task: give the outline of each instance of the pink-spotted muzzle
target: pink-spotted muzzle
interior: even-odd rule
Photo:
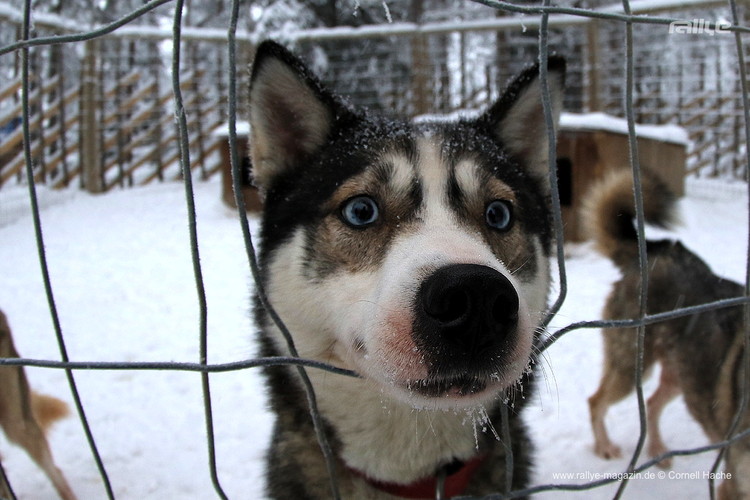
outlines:
[[[533,329],[526,307],[511,276],[502,270],[502,266],[496,261],[486,264],[475,262],[447,262],[422,268],[413,274],[419,278],[412,284],[391,284],[397,291],[374,299],[377,313],[355,339],[354,363],[363,375],[381,382],[385,392],[418,407],[450,408],[476,406],[497,397],[519,378],[528,365],[531,352]]]

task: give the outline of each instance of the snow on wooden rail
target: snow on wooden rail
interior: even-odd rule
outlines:
[[[414,35],[443,34],[453,32],[517,30],[539,27],[541,19],[538,15],[542,8],[500,3],[522,13],[516,16],[464,21],[419,23],[402,22],[354,27],[348,26],[304,29],[272,33],[256,34],[241,30],[237,31],[235,37],[238,42],[257,43],[263,38],[268,37],[291,41],[349,39],[402,35]],[[621,2],[597,9],[589,10],[570,8],[559,8],[560,13],[551,13],[548,18],[548,26],[557,27],[591,23],[595,18],[624,13]],[[637,0],[630,3],[631,15],[642,15],[673,10],[724,5],[720,0]],[[34,25],[63,31],[67,33],[102,29],[102,25],[91,24],[87,27],[81,25],[80,21],[74,21],[55,14],[34,12],[33,17]],[[173,37],[173,28],[141,25],[127,25],[119,28],[110,35],[114,36],[159,39],[169,39]],[[182,27],[181,34],[182,39],[220,42],[227,40],[227,29],[199,28]],[[0,18],[19,24],[23,18],[22,9],[0,0]]]

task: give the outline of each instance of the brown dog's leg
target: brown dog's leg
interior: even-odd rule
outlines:
[[[736,444],[729,447],[725,456],[725,469],[717,479],[721,479],[721,483],[717,489],[717,496],[719,500],[750,500],[750,450],[746,444],[740,444],[738,448]]]
[[[631,329],[603,329],[604,351],[603,373],[599,388],[588,400],[593,434],[595,439],[594,450],[596,455],[606,459],[621,457],[621,449],[611,441],[608,435],[604,421],[609,406],[623,399],[635,389],[635,366],[636,340],[635,331]],[[654,361],[647,336],[644,354],[644,370],[648,370],[652,366]]]
[[[661,436],[659,422],[662,412],[666,405],[681,393],[677,375],[674,368],[669,362],[663,359],[659,385],[647,402],[647,427],[649,435],[648,452],[651,457],[655,457],[668,451]],[[671,458],[660,461],[658,467],[665,468],[671,467],[672,462]]]
[[[54,462],[44,431],[35,418],[32,408],[32,398],[24,372],[20,367],[1,367],[0,376],[4,390],[0,422],[9,440],[24,448],[37,465],[42,469],[51,481],[61,498],[65,500],[75,500],[75,496],[63,475]],[[53,398],[34,395],[35,402],[39,407],[37,411],[47,413],[48,402],[52,402],[52,413],[58,411],[59,402]],[[42,415],[44,421],[48,420],[48,415]]]
[[[731,445],[727,450],[725,457],[725,465],[724,478],[718,490],[720,500],[746,500],[750,499],[750,439],[746,438]],[[746,417],[742,423],[740,428],[747,428],[748,418]]]
[[[725,479],[721,484],[718,489],[718,500],[734,500],[737,498],[733,483]]]
[[[65,500],[75,500],[75,496],[63,475],[53,461],[50,449],[47,441],[41,428],[34,420],[27,420],[20,426],[10,426],[6,428],[6,432],[10,440],[24,448],[34,461],[45,473],[53,484],[61,498]]]
[[[9,440],[21,446],[50,479],[61,498],[65,500],[75,500],[75,496],[61,472],[54,463],[48,443],[43,430],[36,416],[37,414],[44,425],[48,425],[54,419],[64,415],[66,411],[63,403],[49,396],[32,395],[23,367],[17,366],[1,366],[0,371],[0,424]],[[11,331],[5,316],[0,310],[0,357],[19,357],[12,340]]]
[[[608,459],[621,457],[621,452],[620,447],[616,445],[611,441],[607,432],[604,420],[609,406],[626,396],[631,391],[622,389],[623,385],[619,383],[615,375],[610,372],[606,372],[596,393],[588,399],[592,429],[594,436],[594,451],[597,456]]]

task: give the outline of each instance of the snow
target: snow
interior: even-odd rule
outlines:
[[[11,224],[21,218],[28,217],[30,209],[29,192],[27,186],[11,186],[9,183],[2,188],[0,195],[0,228]],[[39,205],[43,209],[62,203],[75,197],[77,193],[73,190],[55,190],[47,188],[45,185],[39,185],[37,191],[37,197]]]
[[[184,191],[180,183],[164,183],[96,196],[70,190],[61,193],[40,189],[41,213],[53,287],[70,358],[75,361],[199,361],[199,312],[189,247]],[[76,371],[75,376],[91,426],[117,499],[179,498],[200,499],[215,497],[209,477],[200,376],[196,373],[165,371]],[[576,330],[565,336],[545,353],[538,390],[525,413],[537,445],[536,484],[585,481],[556,478],[557,473],[614,474],[623,470],[636,443],[638,426],[635,396],[611,408],[608,423],[613,437],[623,448],[626,458],[606,462],[593,455],[586,399],[597,388],[602,346],[597,330]],[[250,277],[237,216],[221,204],[219,180],[195,184],[200,251],[208,302],[209,361],[213,363],[243,360],[255,356],[252,321],[249,315]],[[5,185],[0,194],[0,264],[0,306],[9,316],[18,350],[27,358],[59,359],[39,268],[31,218],[27,208],[26,188]],[[261,498],[262,457],[272,428],[257,368],[211,375],[219,479],[229,498]],[[739,280],[744,279],[746,255],[747,198],[741,184],[729,185],[691,181],[681,206],[683,225],[675,233],[709,262],[717,273]],[[593,252],[589,243],[567,247],[569,298],[552,324],[553,331],[574,321],[597,318],[611,282],[618,277],[613,265]],[[81,499],[105,498],[105,492],[76,416],[60,421],[50,433],[55,458]],[[670,479],[677,473],[701,473],[711,467],[715,453],[675,459],[672,477],[631,481],[624,498],[708,498],[706,481],[699,479]],[[20,499],[56,499],[47,480],[21,450],[0,437],[3,464]],[[667,445],[688,449],[708,442],[680,400],[666,407],[662,427]],[[26,368],[34,389],[71,401],[63,373],[53,368]],[[544,493],[535,498],[611,498],[616,485],[583,493]],[[646,396],[655,388],[652,379],[646,387]]]
[[[333,39],[346,39],[418,34],[442,34],[454,32],[477,31],[493,31],[515,29],[522,27],[539,27],[541,23],[541,16],[528,17],[524,16],[492,17],[485,19],[430,22],[426,23],[396,22],[385,24],[354,27],[341,26],[335,27],[300,29],[293,32],[282,32],[272,35],[272,37],[293,41]],[[556,26],[582,25],[590,22],[589,18],[580,16],[560,14],[551,14],[548,19],[549,26]]]
[[[42,213],[47,253],[61,321],[71,360],[130,361],[198,361],[199,334],[197,297],[192,272],[184,195],[180,184],[171,183],[95,196],[77,193],[74,199],[52,203]],[[210,493],[199,374],[170,372],[80,371],[75,374],[93,431],[118,498],[208,498]],[[209,361],[220,362],[253,357],[252,328],[249,316],[249,274],[238,223],[221,204],[219,183],[196,184],[202,258],[209,305]],[[220,475],[230,498],[259,498],[260,457],[270,428],[257,371],[247,370],[211,376]],[[10,320],[19,352],[29,358],[59,359],[39,271],[29,214],[0,228],[2,241],[13,243],[0,245],[0,276],[4,276],[0,303]],[[54,455],[81,499],[103,498],[105,492],[76,417],[64,420],[50,433]],[[20,449],[1,441],[3,463],[20,498],[55,498],[46,480]],[[62,371],[48,369],[26,369],[34,389],[70,400]],[[5,211],[5,200],[21,200],[14,188],[4,189],[0,195],[0,210]]]
[[[342,26],[330,28],[284,29],[271,33],[270,37],[291,42],[315,39],[315,40],[402,35],[419,33],[426,34],[441,34],[453,32],[485,30],[492,31],[514,29],[521,29],[525,32],[529,27],[538,28],[541,22],[541,16],[533,12],[539,7],[516,7],[519,11],[530,12],[503,17],[490,17],[486,19],[430,22],[418,24],[407,22],[393,22],[388,11],[387,2],[382,2],[388,20],[388,24],[353,27]],[[689,6],[706,7],[706,0],[636,0],[629,3],[632,15],[683,9]],[[113,32],[113,36],[171,39],[173,35],[171,27],[160,27],[136,24],[131,24],[119,28]],[[32,22],[69,32],[77,32],[81,30],[80,24],[57,15],[35,11],[32,17]],[[199,28],[186,26],[181,29],[182,38],[216,41],[226,41],[228,31],[224,28]],[[586,9],[570,9],[571,14],[549,14],[548,19],[549,26],[586,25],[594,19],[586,15]],[[23,10],[4,1],[0,1],[0,17],[19,22],[23,20]],[[597,13],[614,15],[623,13],[622,3],[613,3],[592,10]],[[260,42],[258,34],[239,29],[235,34],[236,41],[255,43]],[[83,28],[93,30],[103,27],[98,25],[91,25]]]
[[[235,132],[238,137],[248,137],[250,134],[250,123],[247,121],[236,121],[235,126]],[[228,122],[218,125],[212,132],[212,136],[220,138],[228,138],[230,132],[229,127],[229,123]]]
[[[626,119],[600,112],[582,113],[563,112],[560,116],[559,125],[560,130],[577,131],[604,131],[628,135],[628,125]],[[689,135],[686,129],[676,124],[657,125],[635,124],[635,130],[638,137],[651,139],[659,141],[689,146],[690,142]],[[472,119],[477,117],[481,114],[481,110],[460,109],[455,111],[443,114],[427,114],[419,115],[414,118],[415,123],[446,122],[461,119]]]
[[[613,132],[625,135],[629,134],[627,120],[600,112],[586,113],[572,113],[566,112],[561,114],[560,121],[560,128],[564,130],[597,130]],[[659,125],[636,124],[635,130],[638,137],[653,139],[659,141],[685,145],[689,145],[690,140],[687,130],[675,124]]]
[[[37,23],[41,25],[50,26],[69,31],[79,31],[82,27],[80,23],[61,16],[44,12],[33,11],[31,17],[32,24]],[[0,18],[4,18],[17,23],[23,22],[24,16],[24,10],[6,2],[0,2]]]
[[[706,7],[709,2],[705,0],[635,0],[628,3],[632,14],[643,14],[658,11],[679,10],[686,9],[691,7],[698,8]],[[622,3],[615,3],[598,10],[603,12],[614,13],[623,13],[624,9]]]

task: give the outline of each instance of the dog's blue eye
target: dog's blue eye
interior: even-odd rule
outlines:
[[[505,200],[494,200],[487,205],[485,212],[485,219],[488,226],[499,231],[505,231],[509,230],[512,224],[513,220],[512,206],[510,201]]]
[[[342,215],[346,223],[355,228],[362,228],[370,225],[377,221],[379,217],[379,209],[377,203],[371,198],[367,196],[357,196],[345,202],[342,208]]]

